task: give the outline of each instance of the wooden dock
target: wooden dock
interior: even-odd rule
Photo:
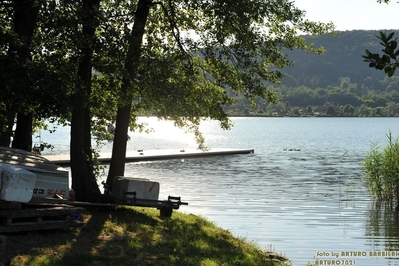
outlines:
[[[138,150],[133,152],[131,151],[127,152],[125,162],[153,161],[156,160],[181,159],[200,157],[218,156],[225,155],[248,154],[254,153],[254,149],[212,149],[205,151],[194,149],[183,149],[179,150]],[[60,155],[44,155],[42,156],[52,163],[62,166],[70,166],[70,158],[69,154],[62,154]],[[111,153],[101,153],[98,159],[101,163],[109,163],[111,160]]]

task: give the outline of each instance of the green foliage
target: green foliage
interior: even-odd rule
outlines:
[[[398,139],[394,140],[390,131],[387,135],[387,145],[382,151],[380,145],[377,143],[372,143],[371,148],[364,161],[364,170],[366,179],[366,183],[371,194],[379,200],[387,200],[398,203],[399,197],[399,143]]]
[[[312,22],[303,17],[305,13],[286,1],[260,1],[234,2],[227,4],[223,1],[214,0],[204,3],[200,1],[182,1],[176,2],[164,1],[154,2],[145,25],[146,31],[141,47],[141,57],[136,63],[137,73],[126,72],[125,66],[128,42],[132,41],[129,26],[135,21],[130,12],[137,9],[136,4],[123,1],[105,1],[100,7],[103,17],[98,29],[99,45],[97,49],[99,56],[94,58],[94,67],[101,76],[101,95],[95,92],[98,102],[105,101],[100,99],[109,96],[111,91],[116,93],[112,98],[118,101],[111,104],[99,105],[98,113],[106,116],[108,121],[114,121],[116,106],[132,96],[133,102],[130,129],[136,128],[135,118],[138,114],[156,116],[161,119],[175,120],[176,125],[194,133],[200,145],[204,140],[198,129],[201,121],[205,119],[219,120],[221,128],[228,129],[231,125],[226,112],[234,102],[237,95],[247,98],[252,108],[256,105],[256,97],[264,98],[268,102],[276,102],[279,98],[278,93],[269,87],[271,83],[278,83],[283,76],[281,69],[292,64],[283,49],[301,49],[319,54],[324,49],[306,42],[299,32],[305,32],[312,35],[327,33],[333,29],[333,25]],[[132,81],[127,95],[118,93],[121,87],[120,81],[124,77]]]
[[[326,114],[330,116],[332,116],[336,114],[334,107],[334,106],[329,105],[326,110]]]
[[[139,63],[139,81],[134,73],[126,73],[124,68],[130,35],[130,28],[135,19],[131,11],[137,9],[137,1],[101,1],[100,9],[92,23],[98,26],[96,30],[97,41],[92,44],[95,51],[92,60],[97,73],[93,78],[93,93],[89,99],[80,97],[76,90],[78,81],[75,75],[81,58],[79,49],[86,40],[82,34],[82,21],[87,20],[87,13],[79,2],[63,1],[37,1],[40,13],[31,48],[28,79],[16,76],[18,68],[7,55],[8,46],[21,44],[19,38],[12,30],[12,20],[13,4],[2,5],[0,44],[1,87],[8,92],[1,100],[5,102],[13,101],[12,111],[31,110],[37,118],[55,116],[69,119],[71,109],[76,105],[88,104],[97,118],[93,125],[103,126],[106,122],[114,120],[117,103],[127,99],[118,93],[122,76],[130,76],[133,81],[130,91],[134,99],[140,99],[140,104],[134,104],[131,127],[137,126],[134,121],[137,114],[155,115],[164,119],[176,119],[178,125],[193,129],[205,117],[220,120],[222,128],[228,128],[230,124],[224,110],[235,101],[226,91],[246,96],[253,105],[255,97],[261,97],[271,102],[279,100],[276,93],[267,84],[279,82],[283,75],[281,68],[292,64],[282,49],[301,49],[318,53],[324,49],[307,43],[298,33],[302,31],[311,35],[326,33],[333,29],[333,25],[313,22],[306,19],[303,12],[287,1],[251,1],[227,4],[217,0],[204,3],[200,1],[161,1],[153,3],[146,27],[146,35],[142,47],[142,59]]]
[[[300,114],[299,109],[300,108],[296,107],[292,109],[292,115],[297,116],[301,115]]]
[[[369,67],[384,71],[389,77],[393,76],[397,67],[399,67],[399,50],[398,45],[397,38],[393,39],[394,31],[388,35],[380,30],[380,36],[376,38],[382,41],[380,44],[384,47],[382,50],[383,54],[381,55],[378,53],[373,53],[366,49],[365,52],[367,54],[362,56],[365,62],[369,62]]]

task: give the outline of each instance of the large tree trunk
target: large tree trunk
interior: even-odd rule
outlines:
[[[114,177],[120,176],[124,176],[125,162],[126,153],[128,136],[127,138],[130,119],[131,103],[126,105],[118,108],[117,112],[116,125],[114,135],[114,139],[112,151],[112,156],[110,164],[110,167],[108,175],[106,185],[107,183],[107,190],[110,191],[112,190],[112,185]]]
[[[130,42],[125,64],[125,73],[129,73],[129,77],[123,77],[121,92],[123,101],[118,108],[117,113],[116,125],[113,145],[111,162],[106,184],[109,191],[112,191],[113,179],[118,176],[124,176],[125,162],[130,114],[132,102],[131,83],[132,85],[131,79],[137,76],[138,69],[141,53],[144,32],[150,8],[152,1],[148,0],[139,0],[137,9],[135,13],[135,18],[134,23],[130,37]]]
[[[20,84],[25,88],[16,88],[22,93],[28,89],[29,83],[27,77],[28,75],[24,67],[29,59],[30,57],[30,49],[34,32],[36,28],[39,9],[40,7],[38,1],[34,0],[14,0],[14,31],[18,36],[21,42],[19,46],[10,45],[8,52],[9,56],[13,56],[20,66],[22,66],[22,81]],[[17,118],[17,125],[12,147],[22,149],[27,151],[31,151],[32,145],[32,131],[33,115],[30,113],[23,113],[25,111],[20,109]],[[24,103],[21,104],[17,103],[13,103],[16,108],[23,108]],[[4,143],[7,144],[6,136],[4,136]],[[6,132],[10,133],[10,126]]]
[[[32,124],[33,118],[31,113],[27,114],[23,114],[21,112],[17,114],[17,124],[13,141],[12,142],[12,148],[20,149],[28,151],[32,151]]]
[[[96,12],[98,11],[100,0],[83,0],[83,6],[84,18],[82,31],[83,35],[83,40],[81,48],[82,60],[79,65],[77,91],[75,96],[76,102],[72,113],[71,126],[71,136],[70,151],[72,182],[72,187],[75,192],[76,200],[83,201],[96,202],[100,200],[101,193],[97,184],[93,166],[91,139],[91,125],[90,102],[92,71],[92,65],[93,47],[95,39],[96,17]]]
[[[98,202],[100,197],[101,193],[97,184],[95,175],[94,175],[91,146],[90,121],[90,115],[88,110],[80,109],[77,108],[73,111],[71,123],[71,133],[70,154],[71,162],[72,184],[72,188],[75,192],[76,200],[92,202]]]

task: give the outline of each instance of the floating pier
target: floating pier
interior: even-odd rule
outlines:
[[[206,151],[203,151],[196,149],[164,150],[138,150],[133,152],[129,151],[127,152],[125,162],[154,161],[155,160],[180,159],[202,157],[218,156],[225,155],[246,154],[250,154],[254,153],[254,149],[226,149],[217,148],[213,149],[210,149]],[[70,154],[61,154],[59,155],[44,155],[42,156],[52,163],[62,166],[70,166]],[[102,163],[109,163],[111,160],[111,153],[100,153],[100,157],[97,159]]]

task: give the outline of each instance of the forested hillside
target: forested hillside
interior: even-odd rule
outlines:
[[[322,55],[317,55],[301,51],[291,51],[287,52],[294,63],[294,67],[288,68],[284,71],[287,75],[282,84],[290,87],[305,86],[312,88],[325,88],[329,86],[340,86],[340,77],[346,77],[350,79],[350,82],[357,83],[362,83],[367,80],[367,86],[378,86],[378,81],[385,78],[384,73],[368,67],[368,64],[364,62],[361,56],[365,54],[365,50],[368,49],[373,52],[380,52],[382,48],[376,36],[380,36],[378,31],[357,31],[348,31],[340,32],[335,35],[325,35],[314,37],[310,36],[306,37],[307,41],[315,44],[315,46],[322,46],[326,49],[326,53]],[[394,29],[387,32],[395,31]]]
[[[358,30],[341,32],[334,35],[306,36],[307,40],[317,46],[323,46],[326,51],[322,56],[302,51],[286,51],[295,66],[282,70],[286,75],[281,84],[273,86],[278,91],[282,99],[277,105],[268,105],[260,100],[256,109],[252,110],[244,100],[238,98],[238,104],[230,110],[230,114],[252,114],[276,116],[287,115],[321,115],[344,116],[394,116],[399,115],[399,78],[398,74],[388,78],[384,72],[368,67],[368,63],[364,62],[362,56],[367,48],[372,52],[381,52],[382,47],[379,43],[379,31],[370,31]],[[398,30],[386,30],[387,34]]]

